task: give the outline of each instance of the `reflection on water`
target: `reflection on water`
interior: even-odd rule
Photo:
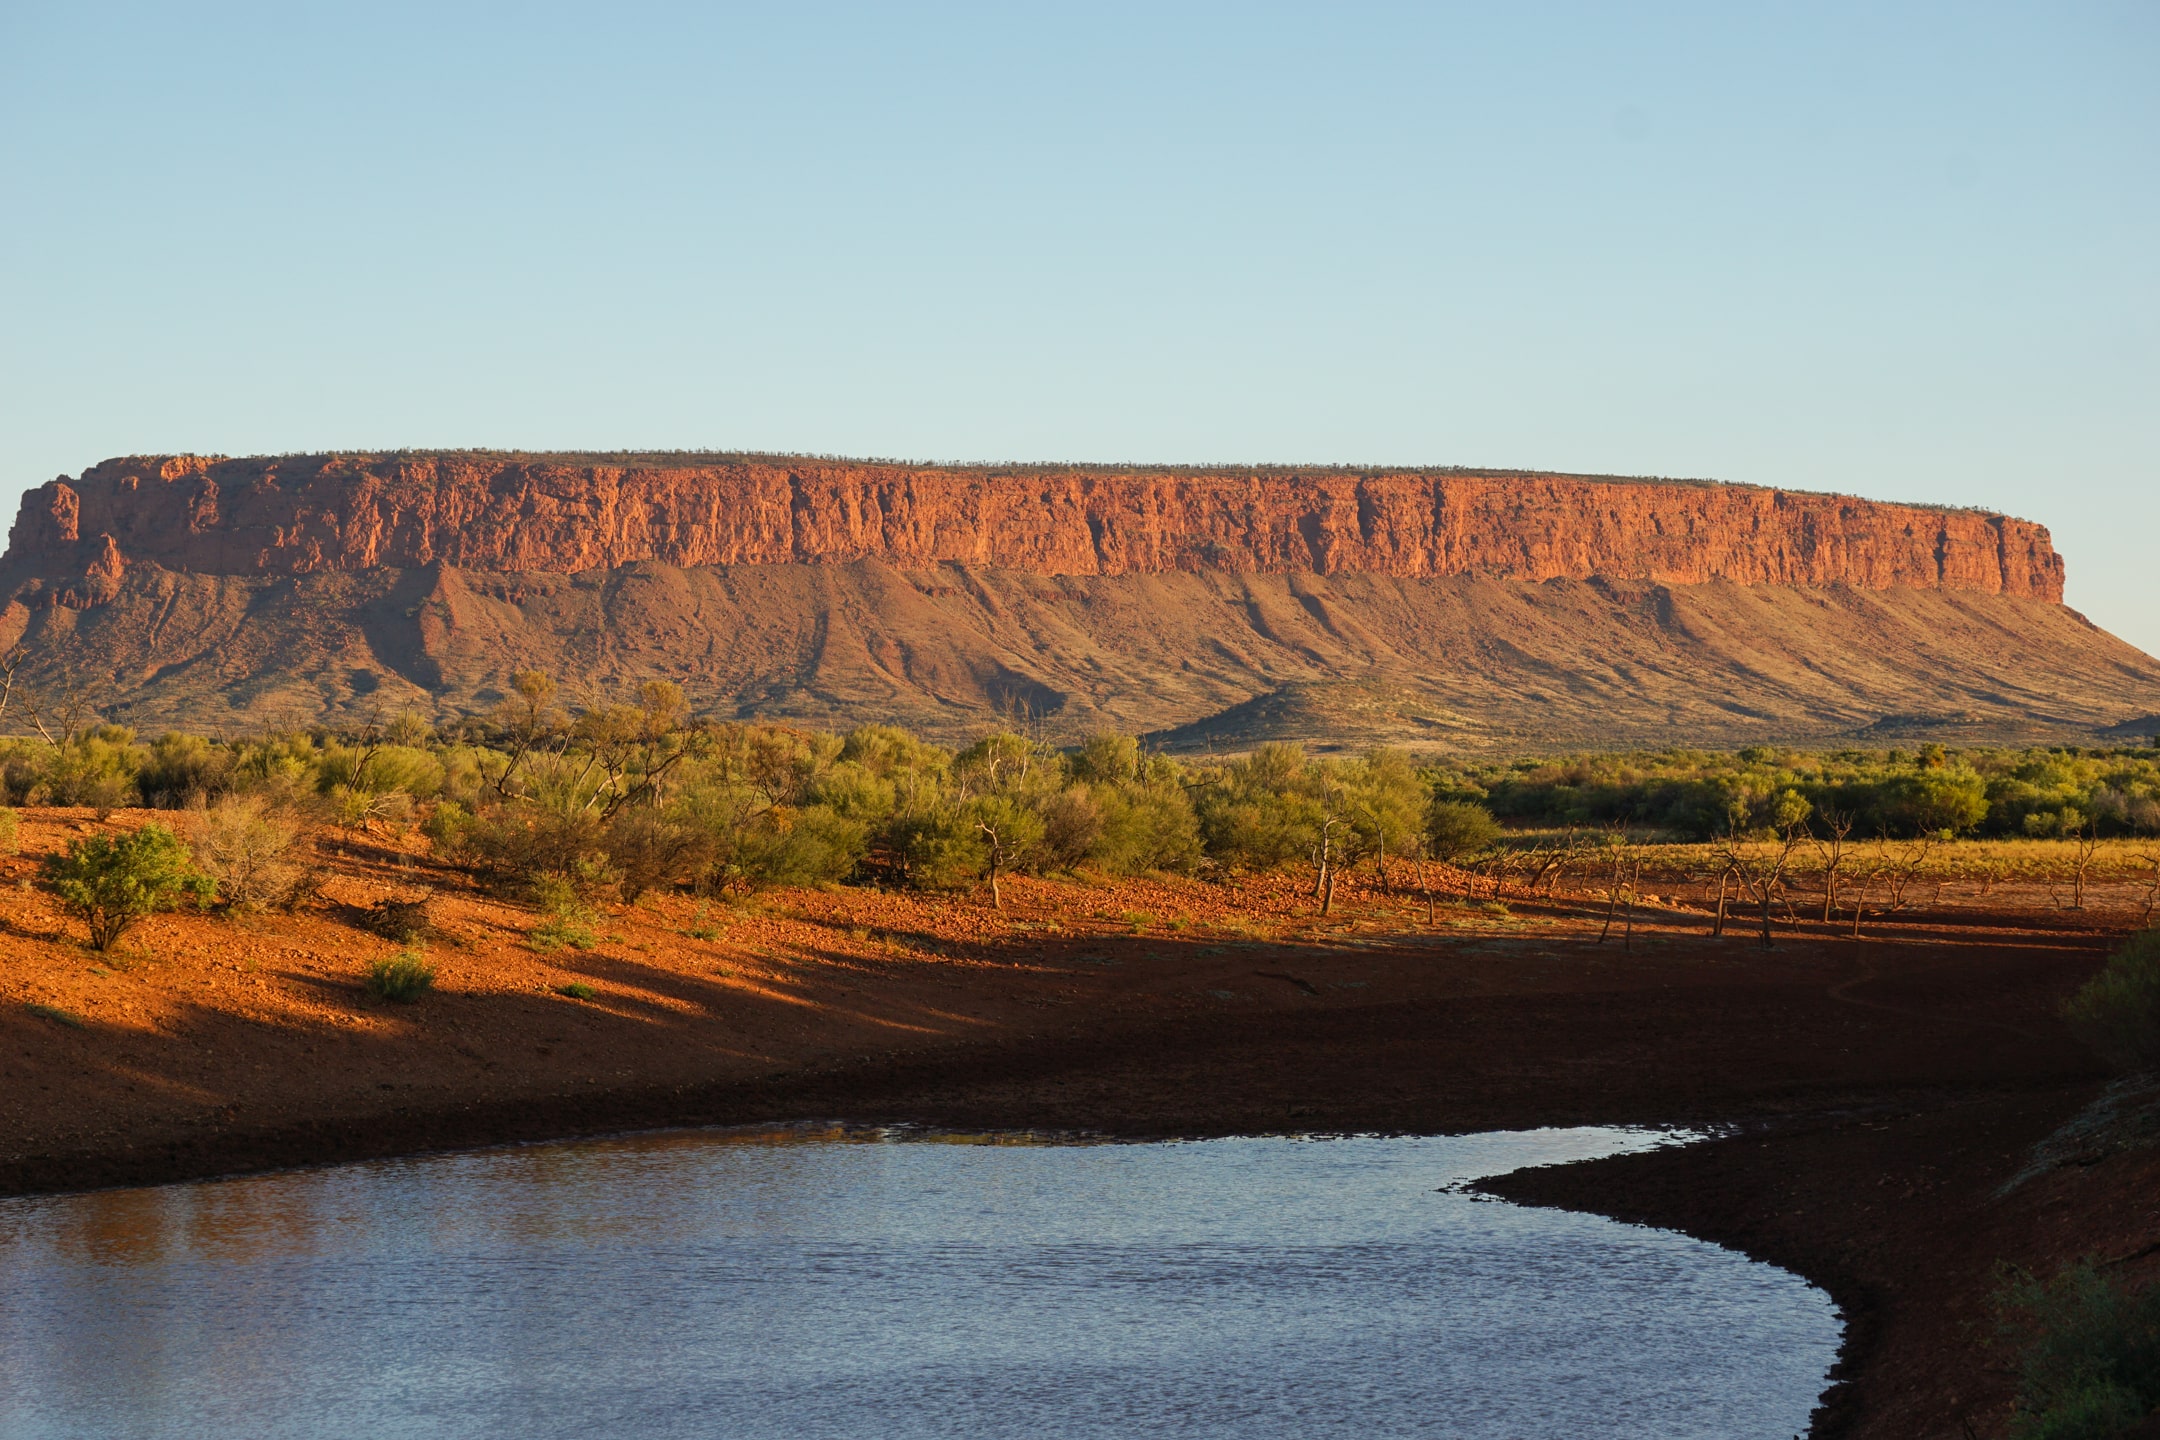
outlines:
[[[162,1188],[0,1203],[0,1434],[13,1440],[75,1437],[305,1436],[1092,1437],[1163,1436],[1770,1437],[1802,1431],[1839,1339],[1830,1301],[1794,1276],[1670,1233],[1446,1193],[1466,1178],[1659,1143],[1643,1133],[1575,1130],[1432,1139],[1238,1140],[1142,1145],[852,1143],[862,1136],[696,1132],[454,1155]]]

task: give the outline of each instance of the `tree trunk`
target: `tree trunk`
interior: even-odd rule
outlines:
[[[1731,876],[1731,870],[1728,866],[1719,876],[1719,885],[1713,929],[1713,938],[1722,937],[1726,923],[1729,887]]]

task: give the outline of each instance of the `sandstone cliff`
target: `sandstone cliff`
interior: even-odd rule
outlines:
[[[1598,576],[1656,582],[1936,588],[2060,600],[2063,568],[2043,527],[2004,516],[1741,486],[1492,473],[941,468],[799,460],[571,464],[480,455],[218,459],[155,456],[113,460],[26,493],[10,539],[9,569],[48,580],[63,604],[97,603],[128,564],[217,575],[290,575],[445,564],[480,571],[573,573],[648,560],[685,567],[881,561],[904,570],[946,563],[1058,576],[1209,572],[1462,576],[1527,581]]]

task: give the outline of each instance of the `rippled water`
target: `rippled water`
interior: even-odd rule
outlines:
[[[1444,1193],[1464,1178],[1657,1143],[1650,1135],[1577,1130],[1430,1139],[1257,1139],[1138,1145],[858,1143],[804,1136],[698,1132],[462,1154],[189,1185],[0,1203],[0,1436],[135,1437],[1128,1437],[1771,1437],[1803,1430],[1840,1332],[1828,1298],[1792,1275],[1676,1234]]]

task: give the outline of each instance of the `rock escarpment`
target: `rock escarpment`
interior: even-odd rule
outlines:
[[[448,455],[227,460],[155,456],[114,460],[27,493],[10,539],[9,562],[92,578],[77,589],[85,597],[108,589],[114,564],[150,563],[172,571],[224,575],[290,575],[443,565],[483,571],[573,573],[646,561],[689,567],[880,561],[904,570],[950,563],[1055,576],[1225,572],[1457,576],[1528,581],[1599,576],[1657,582],[1937,588],[2060,600],[2063,569],[2044,528],[2011,517],[1741,486],[1455,471],[994,469],[755,459],[632,465]]]
[[[142,726],[346,723],[408,706],[439,717],[489,708],[519,668],[544,667],[574,691],[603,693],[658,676],[678,682],[706,712],[835,726],[894,720],[952,740],[1022,710],[1059,738],[1110,725],[1202,749],[1273,737],[1485,746],[1739,743],[1845,737],[2088,738],[2160,713],[2160,665],[2060,605],[2063,568],[2042,527],[2008,517],[1726,485],[1455,471],[944,468],[784,459],[449,454],[226,460],[158,456],[110,461],[26,495],[0,576],[0,645],[22,646],[28,684],[90,688],[104,714]]]

